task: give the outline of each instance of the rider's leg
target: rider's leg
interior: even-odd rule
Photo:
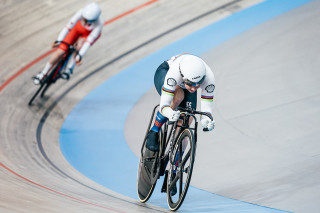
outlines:
[[[159,149],[159,143],[158,141],[159,133],[158,133],[161,127],[167,120],[167,118],[165,117],[158,111],[156,116],[154,124],[150,131],[148,133],[147,137],[146,146],[149,150],[154,151],[158,151]]]
[[[70,58],[67,65],[66,70],[66,72],[67,70],[69,74],[72,74],[73,73],[73,69],[74,69],[76,63],[75,60],[75,55],[71,55],[73,56],[71,57]]]
[[[80,37],[75,44],[75,46],[74,44],[76,50],[79,51],[80,51],[80,50],[85,42],[86,41],[86,37]],[[71,70],[71,74],[75,66],[76,62],[75,60],[76,54],[74,54],[72,58],[70,60],[68,64],[67,68]]]
[[[54,64],[55,64],[60,57],[65,53],[65,51],[59,48],[52,54],[52,55],[47,63],[45,67],[42,71],[41,73],[45,75],[47,74],[47,73],[53,65]]]
[[[153,127],[150,129],[155,132],[159,132],[159,131],[161,127],[168,119],[164,116],[158,111],[157,113]]]
[[[158,111],[157,113],[153,127],[152,127],[150,132],[148,133],[146,147],[150,150],[154,151],[158,151],[159,149],[158,137],[158,133],[161,127],[168,119],[164,116]],[[177,85],[176,90],[172,103],[171,103],[170,107],[174,109],[177,108],[183,99],[184,97],[184,93],[182,89],[178,86]]]
[[[158,151],[159,149],[158,133],[161,127],[167,120],[167,118],[163,116],[160,112],[157,112],[153,127],[151,129],[148,133],[147,137],[146,138],[146,146],[149,150],[154,151]],[[169,69],[169,66],[167,62],[163,62],[157,69],[155,73],[154,80],[154,84],[157,91],[160,96],[161,94],[162,88],[164,81],[166,75]]]
[[[70,58],[67,65],[66,70],[62,74],[62,78],[67,79],[69,79],[71,75],[73,72],[74,68],[76,64],[75,58],[76,56],[75,52]],[[80,50],[86,40],[86,37],[80,37],[74,45],[75,49],[78,51]]]
[[[48,72],[57,61],[65,52],[66,51],[59,48],[51,55],[51,56],[49,60],[46,64],[42,71],[38,74],[35,76],[34,81],[35,84],[39,84],[40,82],[43,78]]]
[[[73,72],[73,70],[75,66],[76,62],[75,61],[74,55],[73,54],[70,58],[69,56],[69,60],[67,65],[63,73],[61,73],[61,78],[67,80],[69,80],[70,77]]]

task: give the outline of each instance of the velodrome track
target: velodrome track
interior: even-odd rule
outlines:
[[[319,19],[315,11],[319,8],[319,1],[314,1],[236,38],[203,55],[207,62],[216,59],[209,64],[216,68],[217,85],[221,88],[216,94],[216,119],[220,122],[215,135],[214,154],[204,147],[210,147],[211,140],[198,145],[197,162],[220,162],[215,166],[211,167],[213,163],[197,165],[193,181],[195,186],[215,193],[258,204],[295,212],[315,212],[320,207],[316,200],[319,195],[319,151],[317,142],[319,135],[319,74],[315,71],[319,64],[319,50],[316,45],[320,33],[315,26]],[[152,205],[142,206],[135,199],[126,197],[102,187],[82,175],[70,166],[61,153],[59,147],[59,134],[62,123],[74,106],[89,92],[110,77],[134,62],[168,44],[227,15],[258,1],[217,1],[210,6],[207,1],[199,2],[188,1],[182,7],[178,1],[167,1],[161,0],[105,26],[103,37],[89,51],[84,63],[68,83],[59,82],[45,100],[39,101],[29,109],[26,104],[34,89],[30,79],[44,64],[46,60],[41,60],[1,89],[1,132],[0,139],[1,179],[0,183],[1,191],[0,208],[1,212],[147,212],[167,210]],[[33,3],[14,1],[5,3],[6,14],[0,27],[4,29],[1,38],[1,45],[5,53],[1,58],[1,85],[5,84],[10,77],[35,58],[46,52],[47,48],[55,38],[57,29],[61,29],[66,21],[76,9],[72,9],[75,2],[62,3],[44,2]],[[142,1],[131,1],[123,5],[121,1],[111,1],[107,3],[101,2],[107,20],[142,4]],[[148,102],[148,96],[144,96],[133,111],[132,115],[147,111],[153,103]],[[206,170],[214,173],[210,177],[202,175]],[[136,149],[128,139],[129,146],[137,153]],[[266,64],[262,65],[266,58],[273,58]],[[262,37],[267,27],[270,34]],[[247,38],[254,38],[247,47]],[[212,11],[208,16],[195,18]],[[262,76],[253,71],[261,70]],[[262,119],[264,125],[257,128]],[[233,2],[229,7],[220,7]],[[174,14],[174,19],[170,16],[166,14]],[[153,96],[151,90],[147,95]]]

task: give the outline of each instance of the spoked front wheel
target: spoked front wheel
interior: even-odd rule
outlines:
[[[167,200],[169,208],[173,211],[176,211],[182,204],[187,193],[188,189],[191,179],[194,161],[196,148],[194,136],[192,132],[188,129],[186,129],[181,132],[175,145],[172,154],[170,158],[170,165],[168,173],[167,184]]]

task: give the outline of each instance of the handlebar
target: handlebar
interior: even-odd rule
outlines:
[[[195,114],[193,115],[197,114],[206,116],[210,118],[212,122],[213,118],[212,115],[210,113],[198,111],[190,109],[182,108],[183,107],[178,107],[177,110],[184,112],[190,113],[191,114]]]
[[[179,107],[176,109],[182,111],[182,113],[185,112],[189,113],[193,115],[200,114],[198,115],[203,115],[209,117],[212,122],[213,120],[213,118],[211,114],[206,112],[196,111],[197,110],[188,109],[180,107]],[[209,129],[208,128],[204,128],[203,131],[209,131]]]
[[[70,50],[75,51],[78,53],[78,52],[74,46],[75,45],[72,45],[64,41],[55,41],[55,44],[56,42],[58,46],[62,43],[66,45],[67,45]]]

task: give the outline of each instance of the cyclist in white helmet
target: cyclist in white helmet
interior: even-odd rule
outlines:
[[[147,136],[146,147],[152,151],[159,151],[158,137],[158,133],[163,123],[165,123],[169,118],[169,121],[177,121],[181,113],[175,109],[179,106],[186,108],[196,109],[197,99],[197,90],[201,87],[201,111],[212,114],[213,101],[215,85],[215,80],[213,72],[207,64],[199,57],[191,54],[179,54],[181,55],[174,56],[169,60],[163,62],[157,69],[154,78],[154,83],[158,93],[161,95],[159,111],[158,112],[153,126]],[[211,131],[215,125],[215,121],[211,121],[207,116],[201,116],[201,123],[203,127]]]
[[[39,84],[44,78],[50,69],[57,61],[59,57],[63,55],[68,48],[68,45],[64,44],[74,45],[78,51],[78,54],[71,58],[68,63],[66,71],[62,73],[61,77],[68,80],[73,71],[75,64],[80,64],[83,57],[86,53],[90,46],[94,44],[96,40],[100,37],[103,26],[103,22],[100,16],[101,10],[98,4],[94,3],[91,3],[79,10],[78,10],[76,14],[71,18],[67,24],[63,29],[58,36],[57,40],[52,44],[52,48],[58,47],[56,51],[54,52],[42,71],[34,77],[34,84]],[[61,41],[66,42],[61,44]]]

